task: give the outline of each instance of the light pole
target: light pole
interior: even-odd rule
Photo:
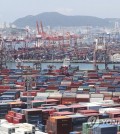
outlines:
[[[6,50],[4,42],[2,36],[0,34],[0,69],[4,68],[2,67],[6,65],[6,57],[7,53],[6,55]]]
[[[26,76],[25,82],[25,86],[27,93],[27,107],[28,109],[31,108],[31,103],[30,92],[32,89],[32,80],[31,76]],[[28,67],[27,72],[29,75],[29,69]]]

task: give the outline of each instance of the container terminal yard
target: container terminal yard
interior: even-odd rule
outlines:
[[[6,37],[6,33],[4,31],[3,33],[4,49],[7,53],[6,58],[7,61],[15,61],[18,57],[24,61],[29,62],[35,62],[39,61],[47,63],[52,62],[63,62],[63,61],[66,56],[70,58],[71,62],[77,62],[75,63],[85,62],[90,63],[96,61],[94,62],[102,63],[105,61],[105,57],[107,58],[107,62],[110,63],[115,63],[120,62],[120,53],[119,55],[120,47],[120,36],[118,30],[114,29],[110,29],[109,31],[112,30],[109,33],[102,29],[100,32],[94,32],[90,31],[90,30],[84,33],[83,34],[81,29],[81,34],[76,32],[75,30],[68,31],[68,28],[67,30],[61,29],[63,30],[56,30],[52,29],[51,31],[47,29],[47,32],[43,25],[41,21],[40,26],[39,25],[37,21],[36,23],[36,27],[37,31],[35,33],[31,33],[28,29],[17,30],[18,34],[14,35],[13,32],[9,33]],[[97,37],[98,41],[96,43],[96,39]],[[84,29],[86,30],[86,26]]]
[[[80,34],[69,31],[64,32],[64,34],[59,31],[51,32],[45,31],[41,21],[40,25],[36,21],[37,34],[33,34],[29,33],[29,30],[23,29],[24,34],[22,38],[18,36],[8,35],[6,37],[3,31],[0,37],[0,134],[108,134],[120,134],[120,65],[119,67],[120,59],[120,37],[118,32],[111,30],[111,33],[106,33],[102,31],[101,33],[92,33]],[[80,63],[93,64],[94,69],[88,70],[79,68],[79,66],[74,66],[70,63]],[[7,65],[12,62],[16,63],[16,68],[11,68]],[[52,63],[63,63],[61,67],[57,68]],[[32,62],[34,66],[24,65],[24,62]],[[104,64],[105,68],[100,70],[98,63]],[[45,63],[49,63],[45,69],[40,66]],[[109,63],[113,63],[113,67],[109,68]],[[92,41],[87,42],[86,39],[91,39]],[[115,62],[119,65],[114,65]]]

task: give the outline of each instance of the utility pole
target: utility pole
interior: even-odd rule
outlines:
[[[31,96],[30,92],[32,89],[32,81],[33,81],[30,75],[29,76],[31,68],[28,68],[26,69],[27,73],[25,80],[25,86],[27,94],[27,107],[28,109],[31,108],[31,100],[30,96]]]
[[[30,109],[31,107],[31,100],[30,95],[31,97],[30,92],[32,89],[32,81],[31,77],[28,77],[27,75],[25,82],[27,94],[27,109]]]
[[[30,92],[32,89],[32,81],[31,77],[26,76],[25,82],[25,86],[27,94],[27,109],[28,109],[32,108],[31,104],[31,100],[30,96],[31,96]],[[27,114],[26,118],[27,124],[28,122],[28,116]]]
[[[104,44],[105,48],[104,52],[105,50],[105,58],[104,56],[105,60],[104,58],[105,62],[105,69],[108,70],[108,59],[107,50],[107,46],[104,38]]]
[[[96,39],[96,40],[95,44],[96,42],[93,55],[94,67],[95,71],[96,69],[97,64],[96,61],[97,60],[96,57],[97,49],[98,39]]]

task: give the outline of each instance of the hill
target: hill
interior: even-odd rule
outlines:
[[[89,26],[87,25],[92,26],[107,26],[109,25],[109,21],[107,19],[97,18],[99,17],[85,16],[71,16],[63,15],[59,13],[55,12],[44,12],[46,13],[42,13],[35,16],[30,15],[22,18],[20,18],[14,21],[13,24],[14,24],[19,27],[24,27],[28,25],[31,27],[35,27],[36,25],[36,21],[40,22],[41,20],[45,26],[52,26],[50,27],[59,26]]]

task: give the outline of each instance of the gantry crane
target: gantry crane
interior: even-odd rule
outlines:
[[[107,59],[108,61],[107,56],[107,46],[105,40],[105,38],[104,37],[100,37],[96,39],[96,44],[95,45],[93,58],[94,62],[94,69],[97,69],[97,54],[100,50],[100,52],[104,52],[104,59],[105,67],[106,71],[108,68],[108,64]]]

